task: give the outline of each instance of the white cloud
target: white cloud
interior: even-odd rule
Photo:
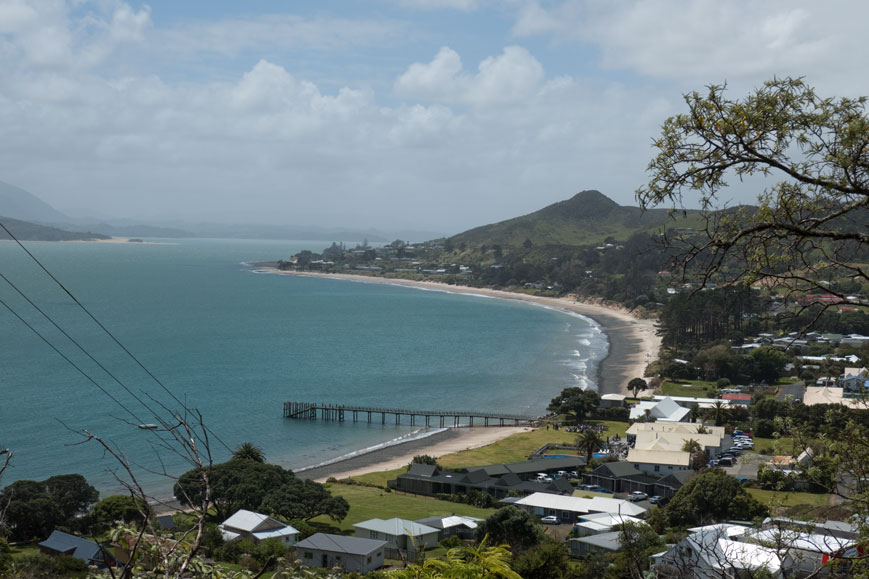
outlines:
[[[592,0],[567,0],[548,8],[532,2],[519,11],[512,32],[518,37],[544,35],[562,41],[577,41],[598,51],[602,66],[632,71],[651,78],[702,82],[744,81],[749,86],[774,75],[807,76],[811,79],[827,79],[861,66],[869,51],[862,40],[863,23],[869,16],[869,4],[835,0],[823,3],[806,0],[772,0],[761,2],[742,0],[723,2],[716,0],[686,0],[675,5],[668,0],[628,0],[617,2],[596,2]]]
[[[525,49],[518,46],[507,46],[500,55],[487,58],[481,62],[475,75],[464,72],[461,59],[457,53],[448,47],[443,47],[430,63],[414,63],[395,83],[395,91],[399,96],[466,104],[482,107],[521,102],[531,96],[541,88],[544,77],[543,66]]]

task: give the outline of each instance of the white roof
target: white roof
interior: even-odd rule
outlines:
[[[659,421],[676,422],[680,422],[690,413],[690,409],[681,406],[669,397],[665,397],[664,399],[652,401],[643,401],[631,408],[630,414],[630,418],[634,420],[643,418],[646,414],[646,410],[649,410],[649,415]]]
[[[533,507],[566,511],[577,513],[607,513],[634,516],[641,516],[648,510],[643,507],[629,501],[598,496],[591,498],[565,496],[548,493],[537,492],[520,499],[513,504]]]
[[[606,400],[623,401],[627,398],[627,396],[620,394],[610,393],[612,394],[605,394],[600,397],[602,400]]]
[[[631,425],[627,430],[627,434],[637,435],[642,432],[677,432],[691,434],[697,434],[698,429],[702,426],[710,434],[715,435],[721,438],[725,437],[725,428],[721,426],[712,426],[703,424],[683,422],[672,423],[670,422],[638,422]]]
[[[441,518],[444,529],[450,528],[463,525],[469,528],[474,529],[478,526],[477,523],[483,520],[482,519],[455,515]]]
[[[599,524],[611,526],[627,522],[640,523],[644,523],[641,519],[623,514],[604,512],[598,513],[590,513],[582,516],[581,518],[582,522]]]
[[[269,536],[285,536],[299,533],[300,532],[292,527],[263,514],[241,509],[222,523],[219,528],[226,533],[233,533],[236,531],[246,532],[258,536],[262,533],[277,533]]]
[[[653,464],[679,466],[689,466],[690,462],[690,453],[681,451],[665,450],[646,450],[633,448],[629,450],[626,462],[632,463]]]
[[[718,436],[714,434],[700,434],[696,432],[665,432],[643,431],[637,434],[634,449],[642,450],[681,451],[686,441],[691,440],[695,440],[704,448],[710,447],[719,449],[722,444],[722,436]]]
[[[432,527],[401,518],[394,518],[386,520],[375,518],[352,525],[353,527],[379,532],[393,536],[399,536],[404,535],[417,536],[440,532]]]

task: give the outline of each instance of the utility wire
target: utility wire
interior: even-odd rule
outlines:
[[[1,297],[0,303],[20,321],[47,344],[52,349],[88,380],[136,420],[137,424],[142,424],[144,421],[140,418],[131,410],[103,387],[66,355],[53,344],[41,333],[27,321],[10,307]]]
[[[144,365],[136,356],[119,341],[117,337],[104,326],[46,267],[36,258],[6,226],[1,220],[0,226],[17,244],[73,301],[77,305],[87,314],[98,327],[102,330],[157,384],[181,407],[186,408],[186,405],[148,369]],[[229,451],[233,451],[217,434],[207,427],[203,427]]]
[[[156,411],[150,407],[92,355],[77,341],[71,336],[37,305],[28,297],[10,280],[0,271],[0,277],[37,311],[93,362],[147,410],[157,417],[159,416]],[[8,305],[6,309],[10,309]]]

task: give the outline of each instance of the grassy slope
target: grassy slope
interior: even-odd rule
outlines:
[[[315,518],[311,522],[332,525],[343,531],[352,531],[352,524],[374,518],[387,519],[397,517],[414,520],[431,516],[456,514],[481,518],[485,518],[492,513],[493,509],[483,509],[462,504],[449,502],[427,497],[393,492],[387,492],[382,489],[356,485],[347,485],[338,483],[329,485],[329,489],[333,494],[344,497],[350,505],[348,516],[340,523],[336,523],[325,516]]]

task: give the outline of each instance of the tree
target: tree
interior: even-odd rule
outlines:
[[[681,451],[690,453],[690,465],[693,470],[698,471],[705,467],[708,461],[706,451],[698,441],[694,439],[687,439],[682,446]],[[700,428],[703,428],[702,424]]]
[[[770,346],[763,346],[754,350],[750,355],[754,363],[754,377],[758,380],[767,382],[771,384],[776,382],[788,361],[788,357],[782,352]]]
[[[635,378],[630,380],[627,386],[628,390],[632,392],[635,398],[637,397],[640,391],[644,391],[648,388],[648,384],[644,379],[640,378]]]
[[[292,480],[266,494],[263,498],[259,508],[278,515],[288,519],[308,520],[321,515],[327,515],[332,519],[339,522],[345,518],[349,510],[349,505],[344,498],[332,495],[328,489],[323,485],[310,480],[302,480],[294,477]]]
[[[594,391],[576,387],[570,387],[565,389],[551,401],[547,409],[551,412],[562,414],[574,414],[576,422],[578,423],[584,420],[585,416],[597,408],[600,403],[600,396]]]
[[[862,299],[852,297],[829,281],[845,278],[867,283],[869,273],[855,257],[868,254],[869,234],[866,224],[869,199],[869,120],[865,112],[866,98],[821,98],[800,79],[786,78],[770,80],[741,100],[728,98],[725,86],[709,86],[705,95],[695,92],[685,95],[688,112],[668,118],[654,144],[658,151],[648,167],[650,182],[636,192],[639,203],[645,208],[669,202],[674,210],[682,208],[685,196],[696,196],[705,224],[699,236],[669,235],[665,238],[677,254],[677,266],[685,276],[696,277],[702,286],[715,280],[748,286],[760,281],[787,294],[801,293],[804,305],[820,304],[821,311],[834,303],[864,304]],[[721,211],[720,202],[731,177],[757,183],[756,174],[765,187],[755,207],[742,206]],[[811,294],[833,294],[835,300],[817,300]]]
[[[619,542],[621,547],[606,577],[620,578],[625,577],[640,579],[644,579],[650,563],[650,555],[660,552],[666,546],[655,531],[647,523],[626,522],[616,527],[619,532]]]
[[[478,525],[474,535],[478,541],[482,541],[487,537],[492,544],[506,544],[510,546],[511,550],[515,553],[525,550],[541,542],[544,537],[543,530],[530,513],[512,506],[508,506],[500,509],[488,517]]]
[[[673,526],[683,526],[700,525],[729,520],[749,520],[768,515],[768,509],[748,494],[736,478],[729,476],[721,469],[710,469],[699,474],[679,489],[666,508],[668,523]]]
[[[150,509],[147,503],[140,498],[127,495],[112,495],[101,500],[94,505],[93,516],[96,523],[112,523],[120,521],[125,523],[129,523],[138,520],[143,520],[142,513],[148,513]]]
[[[250,442],[244,442],[236,448],[232,455],[232,459],[241,460],[250,460],[261,463],[265,463],[265,454],[261,448]]]
[[[6,487],[0,495],[0,504],[4,510],[4,524],[12,540],[25,540],[37,538],[42,539],[47,537],[55,527],[62,524],[65,520],[63,512],[53,498],[47,492],[43,483],[30,480],[18,480]]]
[[[510,565],[510,550],[506,545],[489,546],[490,541],[485,536],[477,546],[470,546],[454,547],[447,552],[446,560],[428,559],[420,565],[411,565],[406,569],[393,573],[388,576],[409,579],[523,579]]]
[[[43,482],[46,491],[54,500],[62,512],[65,519],[69,521],[88,512],[93,504],[99,499],[99,493],[94,487],[87,483],[86,479],[80,474],[55,475]]]
[[[599,450],[604,443],[604,442],[599,433],[595,430],[586,430],[577,437],[577,445],[579,449],[585,452],[586,456],[586,465],[590,464],[593,453]]]

